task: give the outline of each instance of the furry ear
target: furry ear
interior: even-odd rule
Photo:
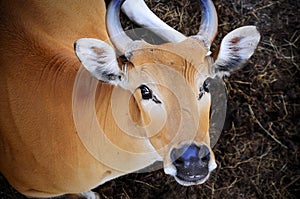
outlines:
[[[114,85],[118,85],[124,78],[124,74],[119,68],[114,49],[110,45],[103,41],[95,39],[89,38],[81,38],[74,43],[75,52],[82,64],[91,74],[93,76],[99,80],[105,82],[110,83]]]
[[[236,29],[229,33],[225,36],[221,43],[220,50],[216,61],[213,66],[213,70],[215,73],[215,75],[221,76],[228,75],[232,72],[241,68],[243,65],[252,55],[257,46],[260,39],[260,35],[255,26],[245,26],[240,28]]]

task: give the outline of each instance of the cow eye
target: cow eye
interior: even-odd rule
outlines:
[[[205,80],[203,84],[200,88],[199,91],[198,100],[200,100],[204,94],[209,92],[209,85],[207,81]]]
[[[205,80],[202,87],[203,87],[203,90],[208,93],[209,91],[209,84],[207,80]]]
[[[142,97],[144,100],[148,100],[153,98],[152,92],[147,86],[143,85],[142,84],[139,88],[141,92]]]

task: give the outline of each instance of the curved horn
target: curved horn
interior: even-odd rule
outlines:
[[[122,6],[122,11],[133,21],[141,26],[149,29],[156,34],[166,41],[173,42],[179,42],[184,40],[187,38],[184,35],[172,28],[155,15],[148,7],[145,3],[144,0],[126,0]]]
[[[199,0],[200,2],[202,14],[201,20],[201,24],[198,32],[197,35],[204,37],[209,43],[210,44],[212,43],[217,33],[218,20],[216,11],[214,6],[211,0]]]
[[[106,23],[109,36],[112,43],[115,47],[120,53],[124,54],[127,46],[134,41],[131,38],[127,36],[122,27],[120,21],[120,8],[124,1],[125,0],[112,0],[107,9],[106,19]]]

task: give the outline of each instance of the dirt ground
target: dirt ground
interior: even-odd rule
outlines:
[[[209,180],[203,185],[188,187],[178,185],[173,178],[164,174],[163,170],[140,174],[134,173],[106,183],[95,189],[100,194],[101,198],[209,198],[299,198],[299,180],[300,176],[299,153],[299,114],[300,76],[299,72],[300,16],[300,1],[284,0],[214,0],[219,20],[219,32],[212,49],[219,45],[221,40],[229,31],[244,25],[257,25],[262,36],[258,49],[243,69],[224,79],[228,90],[228,105],[226,122],[220,138],[214,148],[218,168],[212,174]],[[197,33],[200,21],[200,8],[197,1],[179,0],[170,1],[166,0],[146,0],[149,7],[161,18],[170,25],[186,35],[191,35]],[[2,177],[0,177],[0,199],[24,198],[10,187]],[[123,22],[129,28],[136,27],[128,22]]]

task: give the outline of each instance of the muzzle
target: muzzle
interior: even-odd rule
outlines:
[[[190,145],[185,145],[179,148],[176,148],[171,151],[171,158],[172,162],[176,169],[177,170],[176,177],[181,180],[190,183],[196,183],[208,177],[209,173],[209,169],[210,153],[209,148],[205,145],[197,146],[196,144],[192,144]]]

